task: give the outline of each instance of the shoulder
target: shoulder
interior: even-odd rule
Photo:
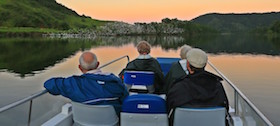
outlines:
[[[206,71],[203,73],[209,76],[209,77],[218,81],[222,81],[223,79],[220,77],[214,74],[207,71]]]
[[[182,84],[188,81],[189,81],[189,79],[187,75],[186,75],[184,76],[183,76],[175,80],[174,82],[177,86],[177,84]]]
[[[181,77],[181,78],[175,80],[173,84],[168,91],[168,94],[175,94],[173,93],[177,94],[180,93],[178,94],[187,95],[185,94],[189,93],[190,88],[189,88],[188,84],[189,86],[189,79],[185,77]]]
[[[152,57],[153,58],[148,59],[154,62],[159,63],[158,60]]]
[[[80,78],[81,76],[74,75],[72,76],[64,78],[66,77],[53,77],[47,80],[45,83],[55,82],[57,80],[68,80]]]
[[[103,73],[88,73],[81,75],[82,77],[97,78],[119,78],[112,73],[107,73],[101,72]],[[73,77],[75,77],[74,75]],[[77,77],[79,77],[78,75]]]
[[[135,59],[133,60],[126,64],[128,65],[126,67],[136,66],[135,65],[134,63],[136,63],[140,61],[140,59]]]
[[[172,62],[171,68],[176,68],[181,67],[179,62],[174,62],[173,64]]]
[[[214,74],[207,71],[199,71],[201,72],[197,72],[188,76],[192,79],[205,79],[211,81],[220,81],[224,80],[220,77]]]

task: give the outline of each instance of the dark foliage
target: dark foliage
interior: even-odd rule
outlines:
[[[255,29],[261,29],[269,27],[270,25],[276,21],[280,21],[280,12],[272,12],[270,13],[255,13],[235,14],[220,14],[216,13],[206,14],[198,17],[192,20],[192,22],[195,22],[199,24],[208,26],[217,30],[221,32],[227,33],[231,32],[246,32],[251,31]]]

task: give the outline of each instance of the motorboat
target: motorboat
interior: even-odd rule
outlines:
[[[78,125],[119,126],[117,125],[126,126],[138,126],[142,125],[147,126],[167,126],[169,125],[168,121],[169,113],[167,113],[165,103],[165,96],[152,94],[133,93],[124,101],[121,114],[118,117],[111,105],[87,105],[73,102],[61,96],[54,96],[49,94],[45,89],[39,92],[15,102],[4,107],[0,108],[0,125],[20,125],[35,126],[39,125],[46,126],[67,126]],[[228,98],[230,107],[228,120],[230,126],[274,126],[264,115],[232,82],[209,61],[206,70],[207,70],[218,75],[223,78],[222,82]],[[215,107],[211,108],[179,108],[175,110],[174,126],[186,125],[212,125],[214,126],[225,125],[225,108],[221,107]],[[152,73],[146,72],[132,72],[134,71],[126,73],[130,76],[127,81],[131,82],[130,88],[142,89],[145,90],[152,89],[149,82],[152,81]],[[160,64],[165,75],[173,63],[179,60],[179,58],[159,57],[157,59]],[[113,60],[110,62],[105,64],[97,69],[101,69],[126,58],[129,63],[129,56],[126,55]],[[144,80],[145,82],[144,87],[140,82]],[[136,79],[139,75],[140,78]]]

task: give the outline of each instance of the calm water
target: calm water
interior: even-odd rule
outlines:
[[[155,57],[178,57],[180,52],[176,50],[184,44],[188,44],[194,47],[199,47],[209,53],[209,60],[233,82],[269,119],[274,125],[280,125],[279,116],[280,110],[279,106],[280,102],[280,82],[279,78],[280,72],[280,41],[276,39],[267,39],[264,37],[256,37],[241,35],[215,36],[193,37],[194,38],[176,36],[154,37],[156,36],[134,37],[112,37],[98,38],[94,40],[68,39],[25,38],[0,38],[0,107],[42,90],[44,81],[53,76],[61,76],[66,77],[74,74],[78,75],[81,74],[78,68],[78,58],[83,50],[88,50],[97,54],[101,65],[121,56],[128,55],[132,59],[136,58],[138,54],[135,48],[136,43],[141,40],[147,40],[153,45],[151,55]],[[106,68],[102,70],[106,71],[111,71],[116,74],[126,65],[127,61],[123,60]]]

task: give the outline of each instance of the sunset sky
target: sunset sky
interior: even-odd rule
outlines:
[[[280,0],[57,0],[57,2],[62,4],[69,8],[73,9],[79,14],[84,14],[91,17],[95,19],[106,20],[122,21],[130,23],[139,22],[160,22],[164,17],[173,18],[177,18],[181,20],[190,20],[201,15],[214,12],[221,13],[241,13],[264,12],[273,12],[271,11],[280,12]]]

